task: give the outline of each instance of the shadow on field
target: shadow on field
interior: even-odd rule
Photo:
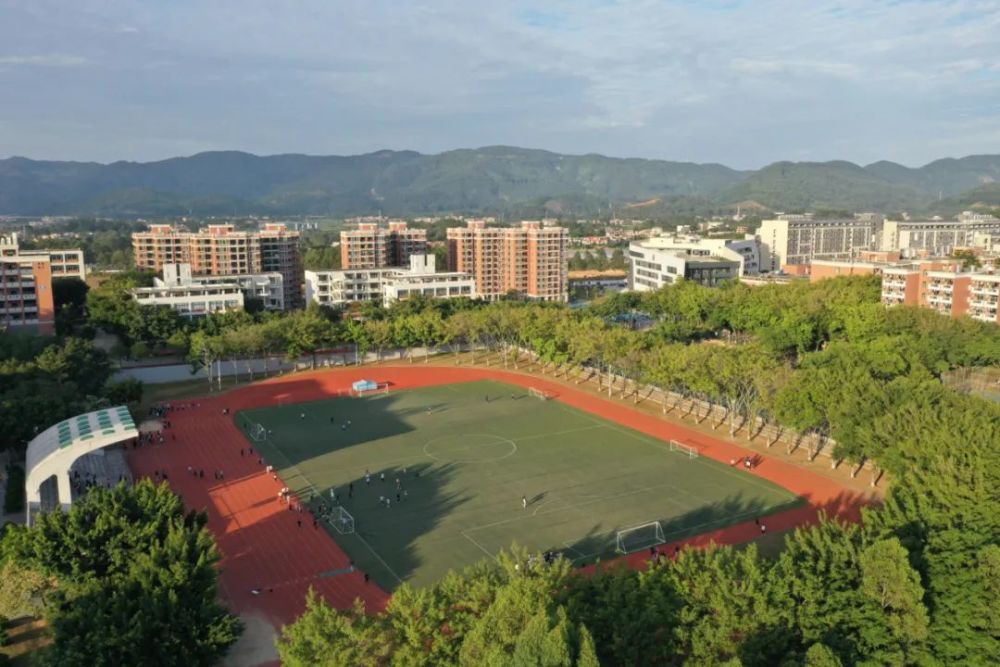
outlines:
[[[391,467],[372,472],[372,482],[366,485],[363,478],[355,482],[353,496],[348,498],[343,489],[337,500],[355,517],[355,535],[340,535],[331,530],[335,538],[345,549],[356,563],[371,574],[376,583],[391,591],[423,564],[413,545],[417,539],[438,526],[442,519],[468,500],[467,496],[442,491],[449,486],[457,471],[456,464],[421,463],[407,468]],[[381,480],[381,472],[385,472],[385,482]]]
[[[778,505],[766,506],[758,500],[735,494],[721,500],[669,518],[651,519],[660,522],[665,540],[661,541],[656,538],[655,527],[647,527],[622,537],[629,553],[648,548],[657,544],[674,542],[731,525],[778,513],[801,506],[805,500],[797,499]],[[616,534],[633,526],[617,526],[610,529],[603,525],[594,525],[587,535],[574,543],[565,551],[565,555],[580,565],[590,564],[599,558],[604,559],[622,554],[616,553]],[[561,551],[563,547],[555,546],[554,550]]]
[[[367,443],[371,441],[403,434],[416,430],[405,418],[419,416],[426,412],[424,407],[402,408],[397,405],[402,397],[392,394],[361,398],[346,396],[336,396],[293,403],[281,404],[281,392],[268,404],[237,412],[233,420],[250,442],[254,442],[252,431],[258,423],[268,430],[267,440],[258,444],[263,453],[277,447],[280,451],[273,462],[276,468],[283,469],[332,451],[338,451]]]

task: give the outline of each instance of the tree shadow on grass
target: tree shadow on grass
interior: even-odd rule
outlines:
[[[804,499],[796,499],[777,505],[766,505],[759,499],[745,497],[742,492],[678,515],[650,520],[659,521],[664,539],[658,539],[655,527],[647,527],[635,533],[623,536],[624,545],[629,553],[668,543],[681,541],[697,535],[782,512],[801,506]],[[570,545],[564,554],[578,565],[592,564],[596,561],[625,555],[616,550],[618,533],[634,526],[620,526],[610,527],[595,523],[586,535]],[[562,546],[552,545],[554,550],[561,551]]]
[[[374,580],[385,589],[392,590],[426,563],[414,544],[419,538],[437,528],[443,519],[469,500],[468,496],[446,491],[457,472],[456,464],[421,463],[408,467],[390,467],[377,471],[368,485],[363,478],[354,481],[353,493],[349,496],[345,487],[339,487],[337,501],[354,519],[354,533],[341,534],[334,524],[326,523],[326,527],[334,538],[358,566],[369,572]],[[310,507],[318,513],[320,503],[329,508],[332,502],[326,489]],[[385,481],[381,481],[381,472],[385,472]]]

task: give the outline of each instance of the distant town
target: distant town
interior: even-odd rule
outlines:
[[[281,312],[313,304],[342,310],[369,301],[386,306],[412,297],[583,302],[605,293],[624,290],[651,291],[684,279],[712,287],[735,279],[749,285],[823,279],[843,275],[880,275],[883,303],[917,305],[950,315],[998,324],[1000,219],[990,214],[967,211],[952,219],[889,219],[870,212],[841,218],[807,213],[777,214],[759,221],[738,215],[665,228],[635,220],[581,220],[567,224],[554,218],[502,224],[494,218],[426,217],[404,220],[371,216],[342,220],[339,232],[323,233],[325,261],[305,261],[317,255],[303,237],[318,233],[321,222],[257,220],[155,223],[131,233],[130,268],[155,275],[150,286],[132,288],[131,297],[141,305],[168,306],[187,319],[252,307]],[[9,220],[0,238],[0,282],[6,298],[0,313],[2,327],[52,333],[56,316],[52,281],[64,278],[99,281],[101,273],[123,271],[90,261],[83,249],[61,247],[88,236],[88,231],[52,232],[62,219]]]

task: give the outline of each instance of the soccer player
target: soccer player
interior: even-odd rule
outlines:
[[[368,469],[366,469],[365,474],[365,482],[366,484],[370,484],[370,480],[371,478],[370,473]]]
[[[380,481],[383,482],[385,481],[385,475],[384,471],[380,473]]]
[[[305,418],[305,414],[306,413],[302,412],[300,414],[300,419],[304,419]]]

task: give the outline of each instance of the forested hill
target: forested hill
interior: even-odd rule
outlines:
[[[740,171],[718,164],[611,158],[598,155],[562,155],[545,151],[497,146],[425,155],[410,151],[383,151],[357,156],[255,155],[239,152],[212,152],[148,163],[118,162],[107,164],[32,160],[19,157],[0,160],[0,215],[91,214],[110,216],[262,214],[313,215],[475,213],[596,215],[613,205],[623,212],[643,216],[645,211],[706,213],[742,205],[778,210],[820,208],[923,211],[940,202],[965,202],[963,193],[1000,180],[1000,155],[986,155],[936,161],[918,169],[880,161],[864,167],[846,162],[803,163],[779,162],[756,171]]]

